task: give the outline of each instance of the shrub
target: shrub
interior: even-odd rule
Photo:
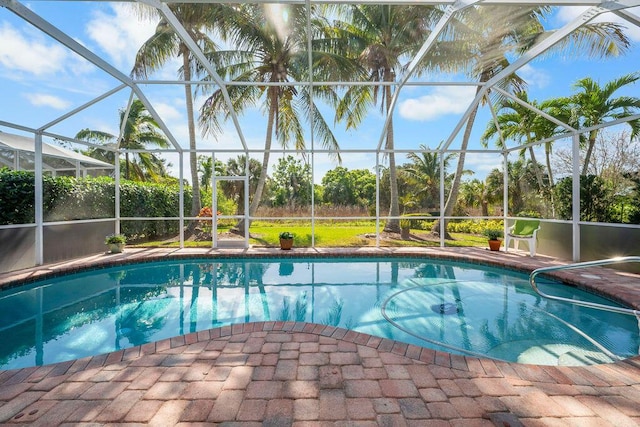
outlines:
[[[43,200],[44,222],[105,218],[115,218],[115,181],[108,177],[78,179],[71,177],[53,177],[45,175],[43,179]],[[124,181],[120,183],[121,217],[147,217],[151,218],[179,216],[179,186],[175,185]],[[35,177],[33,172],[23,171],[14,171],[7,168],[0,168],[0,225],[11,224],[27,224],[35,222]],[[179,232],[179,220],[122,221],[121,228],[122,233],[130,237],[153,237]],[[191,188],[187,186],[184,190],[184,205],[187,213],[191,204]]]

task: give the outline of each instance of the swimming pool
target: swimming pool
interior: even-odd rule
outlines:
[[[284,259],[248,258],[243,259],[189,259],[131,264],[67,275],[0,292],[0,368],[5,369],[43,365],[114,351],[197,331],[231,324],[259,321],[300,321],[327,324],[434,349],[525,363],[556,365],[580,365],[609,362],[638,355],[638,320],[634,317],[545,300],[533,292],[528,283],[528,276],[517,272],[485,266],[419,258],[292,258]],[[614,303],[565,285],[543,280],[539,286],[549,294],[609,304]]]

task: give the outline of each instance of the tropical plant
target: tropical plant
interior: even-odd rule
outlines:
[[[470,181],[462,181],[460,193],[461,194],[460,201],[462,203],[467,207],[481,207],[481,216],[489,216],[489,204],[494,201],[493,195],[490,191],[490,188],[488,184],[478,179],[474,179]]]
[[[200,155],[197,160],[198,164],[198,168],[197,169],[200,176],[200,185],[203,191],[207,191],[211,186],[212,179],[214,166],[212,157],[208,156]]]
[[[233,201],[236,207],[236,214],[240,215],[244,214],[245,185],[243,180],[222,180],[218,182],[223,193],[229,200]],[[228,159],[226,163],[220,168],[216,167],[216,174],[226,176],[245,176],[247,167],[247,159],[245,155],[240,155],[236,157]],[[248,166],[249,194],[253,194],[257,186],[262,168],[261,164],[257,159],[249,158]]]
[[[294,234],[290,232],[286,231],[279,233],[279,238],[285,240],[289,240],[294,238]]]
[[[143,103],[136,98],[131,104],[129,110],[124,109],[119,111],[119,128],[123,130],[120,137],[98,130],[83,129],[76,134],[77,139],[93,142],[112,149],[107,151],[98,147],[92,147],[87,151],[87,155],[113,163],[115,162],[115,154],[113,150],[118,148],[128,150],[141,150],[151,148],[165,148],[169,146],[169,142],[159,130],[158,123],[149,113]],[[131,153],[125,150],[124,178],[142,181],[158,181],[167,174],[164,164],[164,160],[149,152],[139,152]]]
[[[510,139],[526,147],[520,150],[520,154],[524,159],[525,151],[529,153],[532,165],[540,188],[545,188],[543,176],[540,166],[536,159],[533,144],[538,138],[536,131],[536,126],[540,122],[538,113],[537,112],[510,98],[503,98],[496,108],[496,116],[497,120],[492,120],[488,123],[484,133],[481,137],[481,143],[486,147],[489,141],[500,134],[495,143],[498,148],[505,149],[505,140]],[[534,108],[539,108],[538,103],[534,100],[529,100],[528,95],[526,91],[521,91],[516,93],[517,99]]]
[[[537,43],[550,35],[550,31],[545,30],[543,22],[553,10],[550,6],[535,7],[525,6],[483,5],[469,7],[458,13],[459,18],[450,25],[457,36],[449,41],[441,41],[427,59],[435,70],[458,72],[465,72],[481,84],[487,82],[507,68],[510,64],[509,58],[521,55]],[[628,49],[629,42],[619,25],[606,22],[585,24],[548,50],[550,53],[561,52],[581,55],[585,52],[594,57],[615,56]],[[456,172],[444,210],[444,216],[450,216],[458,196],[466,154],[479,104],[469,114],[462,139]],[[504,89],[518,92],[524,90],[525,82],[514,73],[497,83]],[[433,232],[440,233],[440,223],[436,222]],[[501,100],[496,90],[490,93]],[[482,86],[478,85],[476,95],[482,90]]]
[[[274,170],[273,177],[270,181],[271,203],[272,206],[286,206],[290,207],[311,205],[311,198],[313,187],[311,169],[309,163],[305,163],[289,155],[285,158],[279,158]]]
[[[105,244],[125,244],[127,239],[125,235],[119,234],[111,234],[105,237]]]
[[[519,159],[507,162],[508,190],[508,208],[510,213],[517,213],[526,210],[535,211],[539,211],[539,202],[538,198],[539,190],[535,176],[530,160]],[[488,174],[486,179],[487,187],[486,189],[492,200],[503,202],[504,175],[503,170],[495,169]]]
[[[581,176],[580,177],[580,221],[603,222],[611,222],[612,217],[613,195],[606,183],[602,178],[594,175]],[[558,203],[558,214],[561,219],[569,220],[573,219],[573,212],[572,208],[573,204],[572,177],[567,177],[559,181],[555,189]]]
[[[489,240],[499,240],[503,235],[503,229],[498,229],[488,228],[483,231],[483,233],[488,239]]]
[[[601,87],[598,82],[588,77],[578,80],[573,86],[579,91],[567,99],[572,108],[572,124],[580,128],[596,126],[609,120],[614,120],[629,116],[640,112],[640,98],[627,96],[612,97],[615,93],[625,86],[635,83],[640,77],[640,71],[622,76],[607,83]],[[588,175],[592,153],[600,129],[593,129],[588,132],[586,143],[586,152],[581,175]],[[631,129],[631,135],[632,139],[640,135],[640,119],[627,122]]]
[[[373,173],[366,169],[359,169],[349,170],[341,165],[325,173],[322,179],[323,193],[323,201],[328,204],[344,206],[355,205],[366,207],[370,205],[375,201],[376,181],[376,177]]]
[[[131,75],[140,78],[147,78],[149,72],[158,70],[174,57],[182,57],[182,66],[179,72],[186,83],[184,87],[189,138],[191,183],[193,188],[193,193],[191,215],[196,217],[201,207],[195,134],[195,121],[193,111],[193,93],[191,84],[194,59],[192,52],[184,41],[164,17],[160,17],[155,33],[140,47],[137,53]],[[190,36],[202,50],[215,50],[215,45],[206,32],[214,27],[219,30],[223,29],[224,16],[229,13],[231,7],[221,4],[188,4],[175,3],[167,5]],[[139,9],[141,16],[158,19],[158,9],[143,6]]]
[[[432,151],[422,143],[420,146],[421,150],[419,153],[413,152],[408,153],[407,157],[412,163],[403,167],[403,172],[410,178],[410,182],[416,186],[417,190],[416,195],[424,195],[425,201],[424,206],[428,209],[433,209],[438,207],[440,202],[439,196],[440,192],[441,158],[442,154],[438,151]],[[443,163],[445,172],[445,186],[453,178],[449,175],[446,175],[446,171],[454,154],[446,154],[443,159]],[[440,144],[437,148],[439,150]]]
[[[346,91],[337,110],[337,120],[345,120],[347,129],[357,127],[362,121],[371,105],[380,103],[381,114],[390,115],[394,93],[392,84],[410,62],[423,43],[430,30],[430,26],[441,12],[431,6],[413,5],[380,5],[354,4],[337,10],[340,20],[334,21],[335,30],[347,55],[358,60],[361,69],[355,71],[355,78],[381,83],[373,86],[359,85],[350,86]],[[394,138],[393,119],[389,118],[385,136],[385,148],[389,164],[389,175],[390,197],[389,218],[383,230],[390,232],[400,232],[399,219],[400,209],[394,146]]]
[[[226,88],[232,104],[227,103],[223,90],[217,90],[207,98],[201,109],[200,122],[205,133],[217,136],[222,132],[222,122],[228,119],[232,113],[240,113],[260,103],[267,116],[264,150],[261,173],[249,209],[249,214],[253,215],[261,202],[267,179],[271,147],[274,135],[281,146],[287,148],[292,141],[296,149],[302,149],[306,146],[302,119],[304,115],[319,143],[333,153],[337,153],[338,143],[313,99],[335,102],[336,96],[333,87],[314,87],[312,98],[309,85],[295,86],[293,82],[309,81],[309,57],[306,28],[307,19],[305,7],[300,5],[288,5],[285,22],[266,15],[264,5],[242,4],[236,10],[228,40],[235,48],[229,51],[207,51],[208,57],[222,77],[228,80],[244,82],[268,83],[264,85],[232,85]],[[317,78],[343,80],[350,67],[348,63],[337,56],[324,53],[316,47],[322,40],[313,38],[313,72],[318,74]],[[242,233],[246,224],[241,220],[237,226]]]

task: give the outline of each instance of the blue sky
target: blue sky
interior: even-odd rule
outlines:
[[[4,8],[0,8],[0,90],[4,100],[0,120],[38,128],[117,86],[119,82],[60,45]],[[136,20],[128,4],[101,2],[59,2],[37,1],[25,5],[128,75],[137,49],[154,32],[155,23]],[[421,144],[433,148],[448,137],[473,97],[474,87],[443,86],[439,87],[408,87],[403,89],[394,118],[396,147],[402,149],[417,149]],[[603,83],[619,76],[640,70],[640,29],[629,25],[628,34],[633,43],[632,49],[623,57],[606,60],[594,60],[557,57],[534,60],[518,72],[528,82],[529,98],[539,100],[571,94],[571,84],[581,78],[589,76]],[[117,134],[118,110],[126,105],[130,92],[126,89],[51,128],[51,132],[71,136],[83,128],[102,130]],[[142,88],[160,115],[181,145],[187,147],[188,143],[182,86],[148,85]],[[375,149],[380,139],[383,119],[378,110],[372,110],[362,126],[356,131],[345,132],[343,124],[337,126],[335,132],[343,149]],[[240,117],[243,133],[250,148],[263,148],[266,123],[256,109]],[[240,147],[236,131],[230,123],[223,137],[217,141],[199,136],[198,147],[210,149],[235,149]],[[491,154],[468,155],[466,165],[480,177],[499,165],[499,157]],[[373,169],[376,155],[367,153],[348,153],[343,156],[344,167]],[[558,28],[580,13],[585,8],[565,7],[557,10],[548,23],[549,28]],[[472,148],[479,148],[478,139],[490,116],[486,109],[479,114],[472,139]],[[176,80],[179,63],[173,62],[151,77],[158,79]],[[316,179],[335,166],[325,155],[315,157]],[[431,81],[456,81],[456,76],[426,76]],[[640,97],[640,86],[635,85],[628,94]],[[171,155],[167,158],[176,168],[177,156]],[[16,130],[0,126],[1,131],[22,133]]]

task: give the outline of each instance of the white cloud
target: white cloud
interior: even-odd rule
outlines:
[[[86,30],[90,38],[98,44],[110,57],[118,67],[131,69],[137,50],[155,31],[156,23],[147,21],[141,21],[136,15],[135,11],[130,5],[117,3],[110,6],[112,14],[102,10],[95,10],[91,19],[87,22]]]
[[[474,171],[473,176],[464,176],[463,179],[485,179],[488,174],[493,170],[497,168],[502,170],[502,157],[500,154],[484,153],[469,153],[465,158],[465,169]]]
[[[40,107],[44,106],[53,108],[59,110],[64,110],[68,108],[71,104],[67,101],[59,97],[51,95],[35,93],[24,94],[29,101],[32,105]]]
[[[12,70],[28,73],[38,76],[50,75],[63,70],[65,65],[69,58],[68,51],[59,44],[45,40],[41,35],[35,35],[29,38],[27,34],[18,30],[9,24],[5,22],[0,24],[0,63],[2,66]]]
[[[631,23],[612,13],[606,13],[597,17],[593,22],[614,22],[623,25],[626,29],[625,33],[633,42],[640,42],[640,27]],[[575,6],[568,6],[559,8],[557,18],[560,24],[563,25],[570,22],[587,9],[587,7]],[[640,14],[640,7],[626,9],[638,17]]]
[[[180,123],[184,121],[184,119],[180,111],[171,105],[164,103],[154,103],[153,107],[157,112],[160,117],[165,123],[173,121],[179,121]]]
[[[526,64],[518,70],[518,74],[526,81],[529,87],[544,88],[548,86],[551,80],[551,76],[543,70],[532,66],[530,64]]]
[[[446,86],[433,89],[431,94],[401,102],[399,109],[400,116],[409,120],[426,121],[430,121],[435,120],[445,115],[454,114],[459,114],[465,111],[469,105],[470,101],[474,98],[476,89],[475,86]]]

